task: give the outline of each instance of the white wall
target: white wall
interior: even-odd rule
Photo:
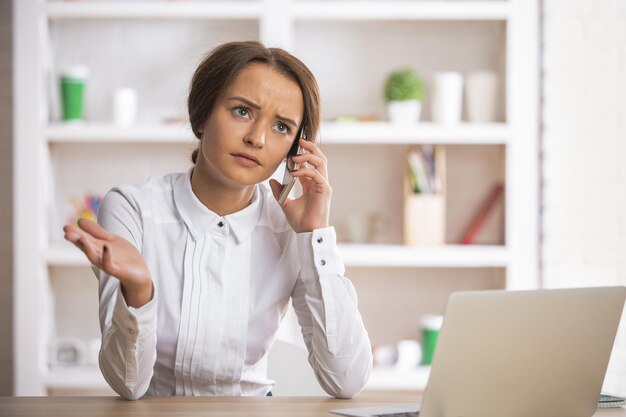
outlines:
[[[546,287],[626,285],[626,165],[623,160],[626,153],[626,0],[544,0],[544,44],[543,69],[544,73],[543,142],[543,235],[542,264],[543,282]],[[614,348],[604,389],[626,395],[626,315],[624,315]]]

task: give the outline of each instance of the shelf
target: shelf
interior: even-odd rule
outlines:
[[[449,267],[453,268],[490,267],[506,267],[508,263],[508,254],[505,246],[489,245],[446,245],[439,247],[412,247],[401,245],[342,244],[341,244],[339,248],[346,266],[371,267]]]
[[[99,368],[95,367],[85,367],[74,368],[57,368],[49,370],[45,377],[45,385],[47,389],[66,390],[70,389],[73,390],[87,389],[91,390],[96,389],[110,390],[109,386],[104,379]]]
[[[118,143],[122,142],[137,143],[195,143],[196,139],[188,125],[165,124],[161,125],[157,124],[149,125],[137,125],[129,127],[119,127],[113,124],[99,123],[70,123],[68,124],[59,123],[48,126],[45,132],[48,143]]]
[[[373,368],[365,390],[414,390],[423,391],[426,387],[430,374],[430,366],[421,366],[413,370],[398,370],[391,368]]]
[[[505,123],[484,124],[463,123],[456,126],[444,126],[433,123],[423,122],[413,125],[404,125],[385,122],[328,122],[322,124],[320,136],[322,143],[363,144],[417,144],[421,143],[444,144],[507,144],[509,136],[509,129]]]
[[[456,126],[444,126],[426,122],[408,126],[382,122],[323,122],[320,131],[321,144],[418,144],[422,143],[443,144],[465,144],[469,145],[486,144],[506,144],[510,136],[508,126],[502,123],[486,124],[463,123]],[[195,143],[196,139],[188,126],[178,125],[140,125],[129,127],[119,127],[112,124],[100,123],[73,123],[69,124],[57,123],[46,127],[45,135],[49,143],[70,143],[74,142],[87,143],[117,143],[126,142],[135,143],[139,142],[154,143]]]
[[[163,2],[153,1],[149,2],[127,1],[95,2],[59,2],[47,2],[42,8],[49,19],[74,19],[95,18],[99,19],[116,18],[145,19],[258,19],[262,12],[262,4],[258,1],[205,1]]]
[[[345,266],[364,267],[448,267],[453,268],[460,267],[506,267],[508,262],[508,256],[506,248],[502,246],[472,245],[446,245],[441,247],[423,248],[417,248],[400,245],[343,244],[339,244],[339,249],[344,260]],[[47,266],[89,266],[89,262],[81,251],[68,243],[61,242],[51,244],[46,255]]]
[[[507,20],[509,13],[509,5],[507,1],[453,1],[449,0],[437,1],[354,1],[347,0],[339,2],[317,1],[299,1],[292,4],[292,14],[294,18],[305,20],[319,20],[323,19],[330,20]]]
[[[448,0],[440,1],[385,1],[375,2],[362,0],[337,2],[319,1],[298,1],[286,4],[288,12],[294,19],[309,20],[488,20],[507,20],[509,15],[509,4],[505,1],[467,1],[461,2]],[[222,1],[149,2],[144,1],[78,2],[48,2],[42,7],[46,15],[52,20],[89,18],[96,19],[125,18],[134,19],[256,19],[261,16],[263,4],[259,1]]]
[[[62,242],[50,244],[46,254],[46,262],[48,266],[89,266],[90,264],[86,257],[79,249],[68,243]]]

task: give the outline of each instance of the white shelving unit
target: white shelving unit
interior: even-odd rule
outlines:
[[[200,55],[223,41],[252,37],[293,52],[312,68],[320,83],[325,113],[320,135],[322,145],[333,164],[331,182],[337,178],[335,220],[340,221],[341,212],[351,210],[350,201],[360,199],[360,205],[372,209],[391,208],[389,233],[375,244],[339,244],[347,266],[354,274],[361,301],[364,318],[368,319],[368,280],[359,281],[359,271],[424,271],[427,275],[441,270],[459,277],[462,271],[474,271],[468,276],[502,270],[506,289],[534,288],[538,286],[538,168],[537,148],[538,58],[537,0],[479,1],[321,1],[286,0],[230,1],[93,1],[77,2],[26,0],[15,3],[16,48],[15,199],[15,395],[41,395],[52,389],[107,388],[97,369],[48,370],[46,351],[55,317],[50,317],[52,287],[79,270],[90,274],[86,260],[76,249],[55,239],[54,233],[62,221],[51,215],[51,206],[62,212],[64,198],[90,185],[102,192],[112,185],[181,167],[195,141],[187,125],[165,124],[161,120],[184,107],[183,88]],[[506,190],[502,241],[483,245],[461,245],[451,244],[435,248],[411,248],[400,245],[397,217],[401,186],[387,186],[394,197],[370,207],[357,183],[346,181],[360,158],[377,158],[371,169],[385,170],[400,163],[393,159],[411,145],[426,143],[449,146],[460,156],[448,164],[461,163],[457,192],[464,197],[454,203],[453,219],[465,212],[465,189],[479,185],[485,176],[472,179],[472,172],[483,164],[462,164],[484,149],[501,156]],[[504,82],[502,122],[489,124],[463,123],[451,128],[425,121],[409,128],[384,122],[331,122],[335,117],[351,113],[375,113],[384,121],[379,89],[383,75],[403,64],[418,66],[425,74],[449,69],[466,72],[486,66],[498,70]],[[95,111],[89,122],[70,126],[58,122],[51,104],[49,71],[83,58],[95,69],[86,104]],[[121,128],[108,124],[104,97],[108,90],[124,83],[138,83],[148,107],[135,127]],[[367,389],[423,389],[430,369],[420,368],[410,372],[376,369]],[[118,156],[131,166],[128,172],[106,172],[107,160]],[[379,190],[398,179],[380,172],[374,177]],[[410,275],[408,280],[385,276],[385,285],[400,287],[417,279]],[[145,68],[134,64],[148,61],[151,65]],[[145,32],[161,36],[145,38]],[[161,102],[172,103],[168,109]]]
[[[407,127],[386,122],[323,122],[320,129],[320,135],[323,139],[323,144],[418,144],[426,142],[434,144],[465,144],[506,145],[510,134],[506,124],[484,124],[480,125],[465,123],[458,126],[444,127],[431,123],[425,122],[413,127]],[[112,124],[98,123],[65,126],[61,122],[46,127],[45,139],[50,143],[89,142],[135,143],[141,142],[186,143],[196,141],[189,126],[173,125],[150,125],[127,127],[118,127]]]

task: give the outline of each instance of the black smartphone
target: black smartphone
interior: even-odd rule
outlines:
[[[287,155],[285,169],[282,182],[283,186],[278,200],[280,205],[283,205],[287,198],[297,179],[291,175],[291,172],[298,169],[298,164],[293,161],[292,157],[301,153],[301,148],[299,144],[299,141],[302,135],[303,125],[301,125],[297,133],[293,143]]]

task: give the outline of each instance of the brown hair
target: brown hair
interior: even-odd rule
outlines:
[[[320,102],[318,86],[314,76],[307,66],[298,59],[281,48],[267,48],[259,42],[253,41],[229,42],[217,47],[209,53],[199,65],[194,74],[190,84],[188,100],[188,109],[190,122],[193,133],[199,140],[202,134],[198,131],[210,115],[217,99],[232,82],[240,71],[252,63],[258,62],[266,64],[297,83],[302,91],[304,104],[303,121],[303,134],[307,140],[314,142],[319,129],[320,119]],[[198,152],[198,148],[191,155],[192,163],[196,163]]]

